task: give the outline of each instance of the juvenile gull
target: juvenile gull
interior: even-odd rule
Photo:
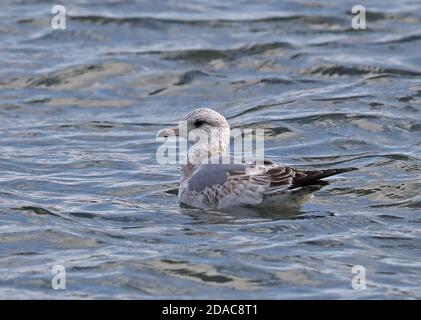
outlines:
[[[334,175],[354,170],[357,168],[347,168],[316,170],[302,170],[289,167],[266,160],[261,164],[255,163],[250,164],[221,161],[226,159],[230,138],[230,127],[225,117],[212,109],[200,108],[189,113],[185,120],[187,124],[187,132],[181,132],[178,127],[164,130],[186,137],[186,135],[193,130],[199,140],[189,148],[186,160],[181,169],[181,178],[178,196],[180,202],[191,207],[202,208],[215,208],[220,209],[243,206],[262,207],[288,207],[295,206],[310,198],[313,192],[319,189],[324,183],[321,179]],[[208,140],[211,134],[212,138]]]

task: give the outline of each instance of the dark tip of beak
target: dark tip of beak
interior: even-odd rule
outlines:
[[[173,127],[171,128],[167,128],[163,129],[159,132],[159,136],[165,137],[174,136],[179,136],[179,128],[177,127]]]

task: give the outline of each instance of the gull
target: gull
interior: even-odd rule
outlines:
[[[186,130],[181,130],[180,126],[162,130],[168,135],[182,136],[187,139],[191,131],[198,137],[197,142],[189,146],[186,159],[181,167],[181,177],[178,195],[179,202],[190,207],[199,208],[226,209],[237,207],[277,208],[295,207],[311,198],[314,192],[328,183],[320,179],[342,173],[357,170],[357,168],[346,168],[315,170],[305,170],[297,169],[268,160],[250,163],[233,163],[232,159],[227,153],[230,141],[230,127],[225,117],[214,110],[207,108],[198,108],[189,113],[184,120],[186,124]]]

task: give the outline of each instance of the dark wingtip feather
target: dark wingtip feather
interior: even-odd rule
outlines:
[[[335,170],[339,170],[340,172],[340,173],[353,171],[358,170],[360,169],[356,167],[351,167],[347,168],[340,168]]]
[[[318,171],[314,171],[315,172],[320,172],[320,179],[334,175],[348,172],[358,170],[358,168],[354,167],[350,167],[348,168],[327,169]],[[313,171],[309,171],[309,173],[312,173]]]
[[[294,179],[293,178],[291,189],[319,183],[322,179],[335,175],[352,171],[358,170],[359,169],[354,167],[350,167],[348,168],[328,169],[324,170],[304,171],[304,175],[303,176],[299,176]]]

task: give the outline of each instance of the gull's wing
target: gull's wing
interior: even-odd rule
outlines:
[[[197,192],[201,192],[206,189],[214,186],[223,185],[227,180],[231,173],[237,172],[241,172],[245,174],[246,170],[246,165],[242,164],[203,164],[198,166],[192,177],[190,177],[188,184],[189,189],[193,190]]]
[[[280,165],[270,161],[266,161],[263,165],[227,164],[208,164],[200,165],[189,180],[188,185],[188,189],[195,193],[199,193],[203,194],[203,200],[206,205],[222,207],[228,206],[249,205],[256,205],[262,202],[263,198],[267,195],[279,193],[288,189],[292,189],[314,184],[320,183],[320,179],[337,174],[353,170],[353,168],[306,171]]]

